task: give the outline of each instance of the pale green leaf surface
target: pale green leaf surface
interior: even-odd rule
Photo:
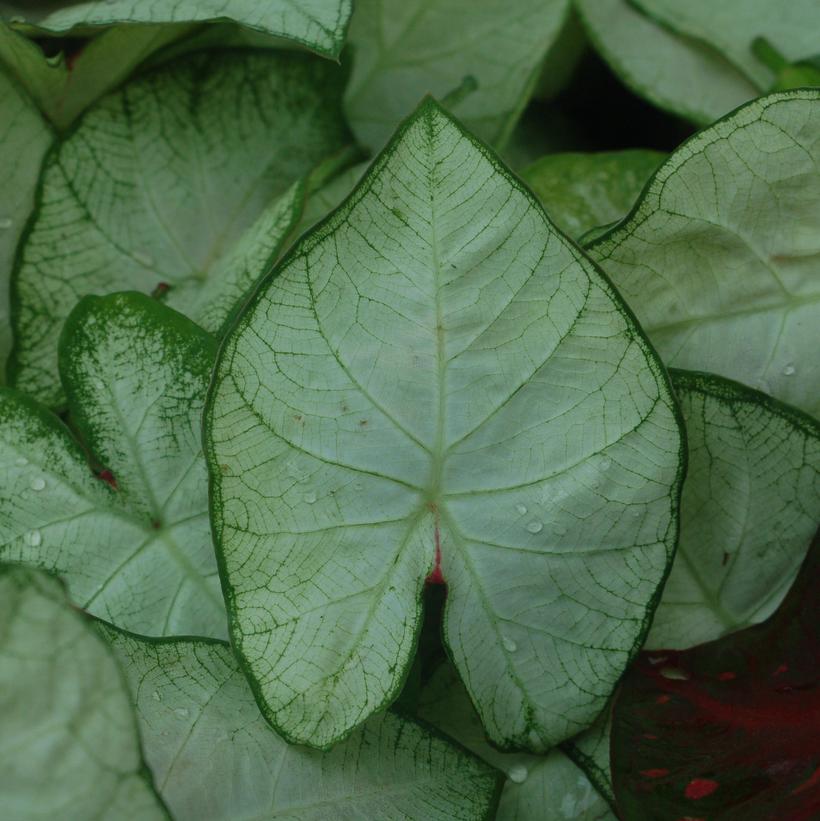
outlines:
[[[557,226],[576,239],[596,227],[615,222],[628,213],[648,179],[664,159],[664,155],[655,151],[635,149],[615,152],[589,153],[563,153],[547,155],[521,171],[520,175],[538,197],[550,217]]]
[[[0,393],[0,468],[4,492],[0,502],[0,558],[40,565],[65,577],[72,599],[89,612],[127,629],[151,635],[192,634],[224,637],[226,621],[209,526],[206,469],[201,450],[200,420],[216,342],[186,318],[138,293],[86,298],[71,316],[62,342],[61,363],[72,419],[95,461],[114,475],[117,491],[93,474],[83,450],[59,419],[29,398],[7,388]]]
[[[242,270],[248,262],[258,263],[282,243],[299,217],[293,185],[346,145],[349,136],[340,111],[340,72],[331,62],[296,52],[227,52],[193,55],[146,74],[100,102],[47,160],[38,210],[13,280],[17,306],[14,312],[15,345],[10,376],[16,386],[54,406],[62,399],[56,372],[56,338],[68,312],[82,295],[134,289],[150,293],[162,281],[170,286],[166,303],[217,331],[243,286],[265,272]],[[259,222],[265,212],[270,225]]]
[[[427,100],[399,132],[344,205],[297,247],[258,290],[221,348],[205,419],[214,524],[235,645],[248,669],[264,712],[288,738],[320,746],[332,744],[396,696],[414,652],[422,588],[440,546],[448,591],[444,637],[490,735],[499,744],[543,750],[584,728],[599,711],[639,641],[675,536],[681,436],[666,376],[616,296],[590,263],[551,226],[537,202],[485,147],[466,134],[434,103]]]
[[[59,580],[22,566],[0,565],[0,790],[3,817],[12,821],[87,821],[160,821],[169,817],[153,788],[151,776],[142,760],[140,741],[128,687],[110,650],[86,617],[70,607]]]
[[[815,0],[789,0],[781,3],[768,0],[722,0],[718,3],[701,0],[631,0],[641,9],[673,30],[706,43],[721,53],[762,90],[771,86],[773,77],[770,71],[752,52],[752,43],[758,37],[765,37],[772,43],[792,62],[816,55],[820,42],[820,4]]]
[[[11,334],[9,296],[10,280],[16,248],[27,219],[34,205],[35,190],[44,156],[53,139],[53,135],[39,113],[11,80],[0,70],[0,189],[3,193],[0,208],[0,385],[5,379],[5,362],[11,348],[12,339]]]
[[[648,647],[684,649],[765,620],[774,612],[793,583],[820,520],[820,423],[760,393],[730,381],[707,375],[676,371],[672,376],[686,422],[689,453],[688,470],[681,502],[681,533],[676,557],[647,641]]]
[[[820,313],[820,91],[804,90],[763,96],[685,142],[657,172],[630,217],[587,247],[589,254],[603,267],[635,312],[665,362],[670,366],[711,372],[749,384],[815,415],[820,414],[820,359],[817,355],[817,330]]]
[[[129,680],[135,699],[146,755],[160,791],[177,821],[236,821],[240,819],[287,819],[291,821],[362,820],[477,821],[491,818],[497,799],[499,774],[475,758],[415,723],[390,712],[372,719],[330,752],[316,752],[288,744],[275,734],[260,713],[248,684],[227,644],[194,640],[148,641],[103,627]]]
[[[615,816],[581,769],[557,747],[544,756],[500,752],[488,743],[482,724],[453,666],[447,663],[439,666],[422,689],[419,698],[418,715],[462,744],[468,749],[504,773],[507,777],[495,821],[536,821],[566,819],[578,821],[615,821]]]
[[[658,25],[631,6],[629,0],[575,0],[575,5],[595,48],[630,89],[659,107],[683,117],[698,125],[706,125],[759,94],[759,89],[717,52],[703,44],[676,34]]]
[[[351,25],[350,42],[354,51],[354,66],[346,97],[346,111],[359,142],[374,150],[381,149],[402,119],[407,116],[426,93],[441,97],[454,94],[448,108],[474,133],[490,143],[501,145],[519,117],[536,82],[540,66],[562,28],[569,10],[569,0],[518,0],[513,7],[503,0],[358,0]]]
[[[30,0],[0,3],[0,15],[45,32],[64,33],[125,23],[164,25],[176,23],[198,23],[218,21],[234,21],[245,27],[271,35],[291,39],[321,54],[337,57],[343,45],[345,32],[352,9],[351,0],[226,0],[156,0],[149,2],[134,0],[89,0],[59,4],[56,9],[54,3],[33,5]]]
[[[311,194],[307,196],[303,213],[296,233],[300,235],[308,230],[341,204],[347,197],[361,178],[370,162],[363,162],[352,166],[336,176],[326,184]]]
[[[590,781],[613,808],[615,803],[610,764],[610,746],[611,724],[610,707],[608,706],[598,717],[590,728],[562,745],[565,752],[585,773]]]

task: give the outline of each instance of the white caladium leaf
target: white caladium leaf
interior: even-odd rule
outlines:
[[[496,158],[429,99],[406,122],[345,203],[299,244],[250,300],[221,348],[205,418],[214,523],[233,636],[266,716],[289,739],[324,748],[395,699],[414,653],[425,577],[433,571],[449,585],[443,636],[491,737],[498,744],[542,751],[590,724],[640,642],[674,542],[681,475],[681,434],[666,374],[613,290],[578,249],[553,228],[537,201]]]
[[[344,42],[345,31],[352,9],[351,0],[268,0],[158,0],[148,3],[135,0],[86,0],[79,2],[33,4],[30,0],[6,0],[0,3],[0,17],[36,31],[62,34],[126,23],[149,24],[159,27],[170,24],[232,21],[250,29],[295,41],[316,52],[327,56],[338,57]]]
[[[288,819],[292,821],[312,821],[368,819],[422,819],[432,821],[475,821],[494,818],[501,778],[497,771],[411,720],[389,712],[368,721],[347,740],[327,753],[291,746],[274,733],[260,713],[249,686],[227,644],[184,639],[149,641],[102,626],[125,672],[134,694],[146,758],[159,788],[176,821],[234,821],[238,819]]]
[[[0,385],[4,380],[6,359],[11,347],[9,292],[9,282],[18,241],[34,204],[35,190],[43,159],[53,139],[52,132],[39,113],[11,79],[0,71],[0,179],[0,188],[3,192],[3,201],[0,207]]]
[[[718,638],[725,633],[761,622],[773,613],[792,585],[820,521],[820,424],[809,416],[735,382],[703,374],[675,371],[672,376],[686,422],[689,454],[688,473],[682,496],[680,539],[676,557],[647,642],[648,647],[682,649]]]
[[[761,90],[723,57],[721,53],[696,40],[677,34],[659,25],[632,6],[630,0],[575,0],[575,6],[594,47],[629,88],[655,105],[680,116],[698,125],[707,125],[743,103],[759,95]]]
[[[757,387],[812,414],[820,415],[820,359],[817,355],[816,329],[820,320],[820,223],[817,206],[820,194],[820,90],[805,90],[769,95],[752,102],[689,140],[658,170],[630,217],[587,247],[592,258],[599,262],[629,303],[665,361],[671,366],[712,372]]]
[[[562,745],[564,751],[583,771],[599,793],[611,806],[615,808],[615,798],[612,782],[610,762],[611,703],[598,717],[590,728]]]
[[[212,338],[186,318],[138,293],[84,298],[69,318],[61,344],[61,366],[72,421],[99,472],[95,477],[82,447],[57,417],[28,397],[6,388],[0,392],[0,468],[4,490],[0,502],[0,558],[43,566],[65,577],[72,599],[93,614],[133,631],[152,635],[191,634],[224,637],[227,627],[209,526],[206,469],[201,450],[200,419],[216,345]]]
[[[592,229],[618,221],[628,213],[649,178],[665,158],[661,152],[637,149],[612,152],[590,153],[558,153],[545,156],[521,171],[520,176],[533,190],[556,225],[574,238],[580,237]]]
[[[453,666],[446,663],[439,666],[422,689],[419,697],[418,712],[419,716],[458,741],[471,751],[504,773],[506,779],[495,821],[541,821],[545,819],[573,819],[577,821],[615,821],[616,817],[610,807],[579,766],[558,747],[544,756],[499,752],[487,742],[483,726]]]
[[[706,0],[688,0],[684,3],[674,0],[631,0],[635,5],[669,28],[707,44],[719,51],[761,89],[767,89],[774,79],[769,69],[753,53],[752,44],[759,37],[764,37],[772,43],[792,62],[817,55],[820,44],[820,5],[816,0],[790,0],[786,3],[773,3],[768,0],[723,0],[719,3],[711,3]]]
[[[372,149],[381,149],[400,122],[427,92],[440,97],[451,95],[446,107],[459,116],[469,130],[497,146],[502,145],[517,121],[537,81],[542,62],[561,31],[569,11],[569,0],[518,0],[513,10],[505,0],[358,0],[349,35],[354,52],[354,68],[346,95],[346,111],[359,142]]]
[[[15,344],[9,376],[15,385],[53,406],[62,400],[56,369],[56,340],[65,317],[81,295],[133,289],[151,293],[161,282],[168,286],[167,303],[216,332],[233,305],[239,291],[266,270],[246,271],[246,262],[271,262],[298,219],[301,203],[299,180],[345,146],[349,136],[340,111],[340,72],[331,62],[296,52],[226,52],[192,55],[143,75],[98,104],[46,162],[39,204],[13,279]]]
[[[103,821],[168,821],[169,816],[154,788],[152,777],[144,763],[129,688],[110,650],[86,616],[72,609],[58,580],[36,570],[0,563],[0,791],[3,817],[17,821],[49,821],[53,819],[99,819]]]

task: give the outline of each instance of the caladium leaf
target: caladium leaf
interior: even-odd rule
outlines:
[[[766,0],[725,0],[719,4],[712,4],[704,0],[690,0],[683,4],[675,0],[631,0],[634,4],[671,29],[705,43],[719,51],[762,90],[769,88],[773,79],[770,69],[756,57],[752,45],[756,38],[764,36],[792,62],[815,55],[818,49],[820,26],[820,5],[814,0],[792,0],[784,4],[771,3]]]
[[[518,0],[513,13],[504,0],[360,0],[356,5],[349,36],[354,52],[354,68],[346,95],[346,111],[359,142],[372,149],[381,149],[402,119],[410,113],[425,92],[441,97],[450,95],[447,105],[473,133],[500,147],[516,123],[536,83],[542,62],[562,29],[569,11],[569,0]]]
[[[184,317],[139,293],[84,298],[69,318],[61,344],[61,366],[72,420],[99,471],[95,476],[79,443],[57,417],[26,396],[5,388],[0,394],[0,459],[4,492],[0,504],[0,558],[39,565],[64,576],[73,600],[93,614],[128,629],[152,635],[181,634],[225,636],[225,615],[209,528],[206,468],[201,454],[200,417],[215,352],[215,340]]]
[[[500,745],[545,750],[591,723],[640,640],[674,541],[681,473],[680,430],[664,371],[614,291],[580,252],[552,227],[537,202],[489,151],[429,100],[406,122],[345,203],[299,244],[249,301],[220,352],[205,417],[206,449],[211,474],[212,513],[234,641],[267,717],[289,739],[327,747],[397,696],[414,651],[424,579],[431,572],[449,585],[443,636],[491,738]]]
[[[69,606],[60,581],[36,570],[0,563],[0,789],[3,817],[17,821],[46,821],[50,819],[102,819],[106,821],[166,821],[170,818],[154,788],[152,778],[142,759],[139,736],[128,687],[109,648],[86,617]]]
[[[599,716],[589,729],[561,745],[563,750],[583,771],[602,797],[614,808],[615,802],[610,766],[611,716],[611,710],[609,705]]]
[[[0,183],[3,194],[3,203],[0,207],[0,385],[4,380],[5,362],[11,347],[9,283],[16,248],[27,218],[33,207],[35,190],[44,156],[53,139],[52,133],[39,113],[11,79],[0,70]]]
[[[817,742],[820,731],[820,690],[817,683],[820,666],[820,601],[816,594],[820,562],[820,537],[810,551],[796,581],[779,611],[767,622],[682,652],[642,653],[625,677],[614,702],[612,738],[612,764],[617,805],[625,819],[707,818],[722,821],[767,821],[774,818],[807,821],[817,818],[820,807],[820,753]]]
[[[539,821],[543,819],[574,819],[578,821],[616,821],[611,809],[583,772],[564,752],[557,748],[544,756],[499,752],[487,742],[483,726],[453,666],[446,663],[439,666],[421,690],[418,708],[419,716],[458,741],[481,758],[506,774],[506,779],[495,821]]]
[[[32,31],[63,34],[125,23],[150,24],[159,27],[169,24],[232,21],[250,29],[295,41],[320,54],[338,58],[352,9],[351,0],[273,0],[260,3],[256,0],[163,0],[147,3],[130,0],[88,0],[84,2],[33,4],[28,0],[8,0],[0,3],[0,16]]]
[[[761,90],[716,51],[702,43],[675,33],[659,25],[632,6],[630,0],[575,0],[575,5],[592,43],[613,70],[633,92],[662,108],[699,125],[707,125],[743,103],[759,95]]]
[[[593,228],[618,221],[628,213],[649,178],[665,158],[661,152],[637,149],[614,152],[590,153],[561,153],[544,156],[520,172],[520,176],[533,190],[556,225],[574,238],[581,237]]]
[[[820,359],[816,354],[816,328],[820,318],[820,278],[815,274],[820,253],[820,233],[816,205],[820,196],[820,90],[800,90],[761,97],[687,141],[657,172],[628,219],[588,246],[588,251],[614,281],[668,365],[711,372],[749,384],[815,415],[820,414]],[[741,339],[743,344],[726,344]]]
[[[820,424],[809,416],[735,382],[704,374],[674,371],[673,379],[686,423],[689,454],[688,467],[681,504],[681,533],[676,557],[647,642],[648,647],[686,648],[764,620],[777,608],[795,578],[820,519]]]
[[[146,757],[161,792],[177,821],[287,818],[293,821],[316,821],[371,818],[476,821],[493,818],[502,776],[497,771],[411,720],[390,712],[370,720],[345,742],[327,753],[313,752],[289,745],[274,733],[260,713],[249,686],[227,644],[197,640],[146,640],[100,625],[112,644],[134,693]]]
[[[340,70],[327,61],[294,52],[226,52],[195,54],[144,75],[99,103],[47,160],[38,210],[18,263],[13,282],[15,344],[9,377],[16,386],[54,406],[62,399],[56,372],[56,337],[68,313],[81,295],[134,289],[150,293],[162,282],[170,287],[165,301],[216,332],[230,310],[239,291],[266,270],[244,271],[245,263],[275,255],[298,219],[301,197],[298,181],[346,144],[349,136],[340,111]],[[240,264],[235,275],[225,269]]]

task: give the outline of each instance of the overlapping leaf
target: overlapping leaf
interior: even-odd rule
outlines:
[[[301,190],[299,180],[346,144],[348,135],[339,110],[339,70],[327,61],[294,53],[232,51],[190,56],[143,76],[101,102],[47,160],[37,214],[22,251],[14,281],[15,347],[10,375],[15,385],[52,405],[62,400],[56,372],[56,339],[65,317],[81,295],[131,289],[152,292],[160,282],[170,286],[167,303],[217,331],[239,296],[271,261],[298,218]]]
[[[761,389],[812,414],[820,415],[820,359],[816,355],[816,329],[820,320],[820,278],[816,273],[820,252],[820,222],[817,208],[820,192],[820,91],[801,90],[759,98],[689,140],[660,168],[630,217],[587,247],[592,258],[599,262],[629,303],[665,361],[671,366],[713,372]]]
[[[58,418],[33,400],[7,388],[0,392],[0,464],[3,492],[0,504],[0,558],[40,565],[64,576],[73,600],[90,612],[127,629],[152,635],[177,634],[225,636],[226,623],[208,522],[206,468],[201,454],[200,417],[215,351],[215,341],[186,318],[144,296],[129,294],[85,298],[70,317],[61,345],[61,367],[73,424],[83,440],[80,444]],[[82,447],[87,447],[98,474],[94,474]]]
[[[681,468],[679,425],[664,373],[617,297],[588,261],[550,225],[539,205],[484,147],[463,132],[437,105],[429,101],[405,124],[344,205],[294,250],[249,302],[222,349],[206,414],[206,445],[211,473],[213,512],[234,639],[267,717],[289,738],[322,747],[333,743],[396,696],[414,651],[424,578],[437,567],[448,585],[444,638],[493,741],[542,751],[585,727],[596,716],[639,641],[674,539]]]
[[[154,788],[152,778],[144,763],[130,693],[111,652],[86,618],[69,606],[60,582],[39,571],[0,563],[0,785],[3,817],[17,821],[46,821],[50,819],[102,819],[106,821],[159,821],[170,818]]]

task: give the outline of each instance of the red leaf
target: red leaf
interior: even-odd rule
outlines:
[[[815,821],[820,818],[820,595],[820,537],[818,533],[795,583],[778,611],[767,622],[685,651],[657,651],[641,654],[625,675],[614,702],[611,749],[613,781],[617,805],[624,821],[672,821],[698,817],[711,821]]]

